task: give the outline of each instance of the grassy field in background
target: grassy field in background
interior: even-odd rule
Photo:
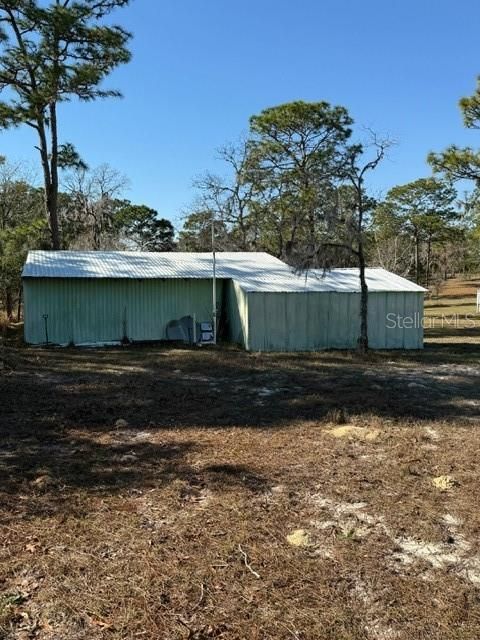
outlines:
[[[439,294],[427,299],[425,303],[425,335],[426,343],[442,342],[459,343],[474,343],[480,340],[480,314],[476,309],[476,299],[477,291],[480,287],[480,277],[474,277],[467,280],[457,278],[448,280],[440,289]]]
[[[12,335],[3,353],[0,377],[0,638],[7,640],[126,639],[255,640],[477,640],[480,636],[480,512],[478,508],[480,448],[480,339],[469,329],[443,327],[438,335],[427,328],[424,351],[371,353],[365,360],[350,351],[309,354],[253,354],[234,349],[175,349],[159,346],[110,349],[51,349],[23,347]],[[438,299],[427,301],[427,315],[467,309],[476,284],[450,281]]]

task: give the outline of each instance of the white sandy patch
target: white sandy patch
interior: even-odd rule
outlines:
[[[393,640],[399,637],[399,632],[389,626],[386,626],[379,618],[377,613],[378,607],[377,603],[379,599],[375,597],[364,581],[357,578],[353,590],[353,595],[362,603],[367,607],[367,623],[364,629],[372,640]]]
[[[444,568],[450,565],[458,563],[460,559],[459,555],[455,551],[450,551],[451,547],[450,545],[430,543],[416,540],[412,538],[395,538],[394,541],[402,550],[394,553],[394,558],[406,564],[411,564],[416,560],[423,560],[428,562],[435,568]]]
[[[441,519],[442,523],[448,527],[452,527],[455,528],[461,526],[463,523],[463,521],[455,516],[447,513]]]
[[[471,546],[469,542],[462,536],[458,536],[452,544],[441,544],[429,543],[409,538],[397,538],[393,540],[401,549],[402,551],[394,553],[394,557],[405,564],[412,564],[417,560],[421,560],[427,562],[435,569],[452,569],[458,575],[474,584],[480,584],[480,557],[476,556],[467,556],[466,553],[470,550]]]
[[[367,513],[366,509],[368,505],[364,502],[338,502],[318,494],[309,494],[308,500],[314,503],[322,510],[328,511],[329,518],[324,519],[312,520],[310,524],[318,530],[324,531],[330,528],[340,530],[343,535],[363,538],[369,535],[375,528],[379,528],[392,542],[398,549],[392,553],[393,559],[405,565],[411,565],[419,560],[428,563],[433,569],[454,571],[457,575],[475,584],[480,584],[480,556],[469,555],[471,544],[458,529],[462,522],[450,514],[442,516],[442,523],[447,527],[451,534],[451,543],[434,543],[420,540],[407,536],[398,536],[386,525],[384,516],[377,516]]]

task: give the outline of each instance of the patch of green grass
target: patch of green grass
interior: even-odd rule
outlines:
[[[450,298],[446,296],[428,300],[425,303],[425,316],[433,316],[452,315],[456,314],[464,316],[465,315],[476,315],[480,320],[480,313],[477,313],[476,308],[476,299],[471,296],[463,298]]]

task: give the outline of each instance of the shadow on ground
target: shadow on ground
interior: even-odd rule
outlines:
[[[175,478],[193,478],[199,474],[186,463],[186,456],[199,445],[194,439],[180,444],[171,440],[169,433],[184,429],[216,429],[230,427],[265,429],[285,428],[298,421],[326,421],[339,409],[346,415],[413,421],[444,420],[467,421],[474,426],[479,415],[480,345],[429,345],[424,351],[371,353],[365,360],[353,353],[331,351],[318,354],[250,354],[234,349],[205,350],[171,349],[160,346],[102,350],[7,348],[5,360],[8,364],[0,378],[0,434],[3,444],[0,460],[0,480],[5,491],[20,491],[44,473],[53,477],[60,493],[64,485],[106,492],[119,492],[128,487],[169,482]],[[250,476],[248,470],[226,469],[221,466],[210,468],[209,475],[225,485]],[[142,441],[144,431],[163,435],[158,443]],[[119,419],[128,422],[128,434],[119,432],[115,426]],[[263,480],[253,476],[248,483],[252,488],[261,487]]]

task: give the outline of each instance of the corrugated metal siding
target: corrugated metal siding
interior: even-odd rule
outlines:
[[[248,296],[249,339],[247,348],[256,351],[303,351],[327,349],[352,349],[356,347],[360,329],[360,294],[356,293],[315,292],[303,293],[266,293],[250,292]],[[420,322],[423,317],[423,293],[402,292],[394,293],[369,293],[369,340],[371,347],[376,349],[423,348],[423,329]],[[393,327],[393,321],[387,322],[388,314],[392,314],[391,319],[399,314],[402,318],[411,317],[414,324],[411,328],[400,326]]]
[[[166,326],[169,321],[195,313],[198,321],[211,320],[212,282],[207,279],[144,280],[60,279],[24,279],[25,311],[25,340],[33,344],[45,343],[45,327],[43,315],[48,313],[48,324],[49,340],[54,344],[107,342],[121,340],[125,333],[131,341],[166,339]],[[217,281],[217,300],[222,304],[223,281]]]
[[[124,335],[133,341],[166,339],[166,324],[171,320],[195,313],[198,321],[211,319],[211,279],[183,279],[143,280],[26,278],[24,282],[25,310],[25,340],[33,344],[45,343],[44,314],[48,314],[49,341],[55,344],[108,342],[121,340]],[[355,348],[359,333],[360,294],[331,292],[279,293],[245,292],[237,281],[217,282],[217,298],[220,305],[224,304],[228,321],[228,338],[249,350],[270,351],[304,351],[331,348]],[[371,293],[369,297],[369,340],[372,348],[422,348],[423,292]],[[411,328],[387,328],[388,314],[412,317],[416,324]]]

